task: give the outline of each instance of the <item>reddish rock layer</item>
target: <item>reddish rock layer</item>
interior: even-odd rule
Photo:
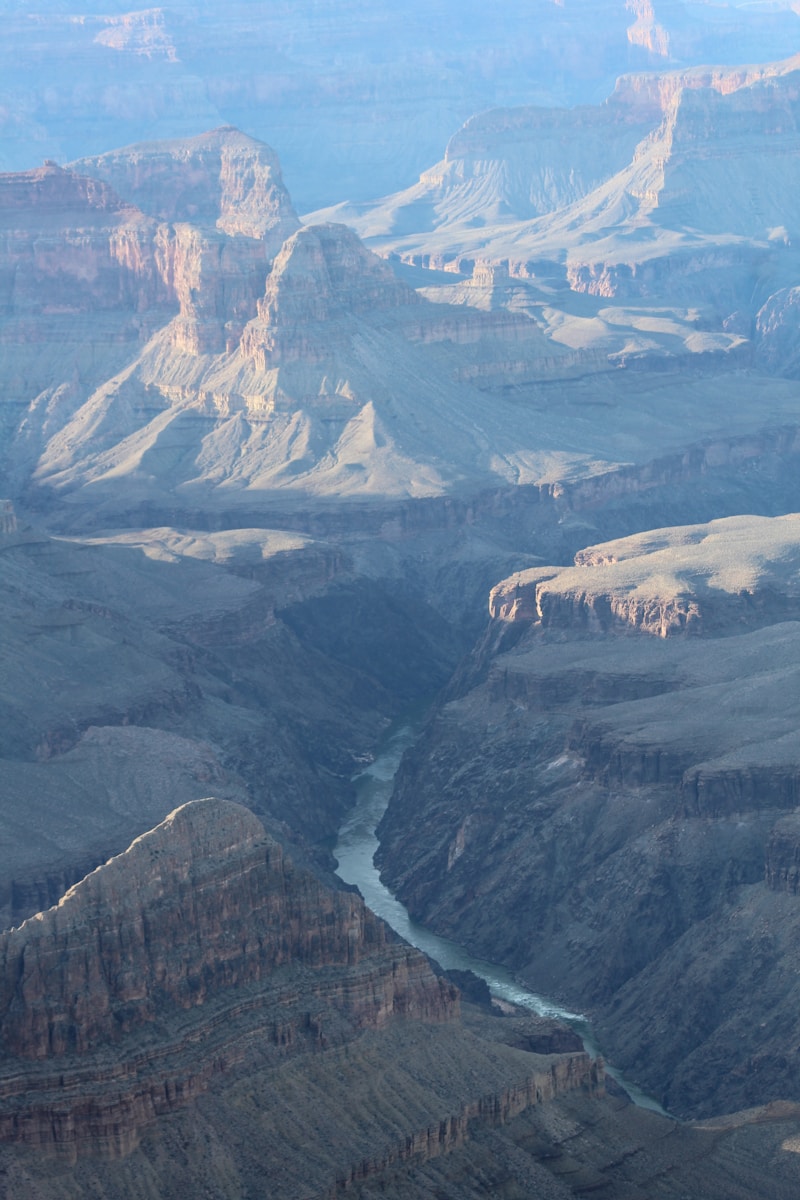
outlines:
[[[224,801],[208,800],[187,804],[69,891],[57,906],[4,933],[0,941],[0,1038],[5,1056],[0,1078],[0,1139],[57,1148],[74,1157],[82,1148],[116,1156],[135,1146],[140,1129],[160,1113],[182,1105],[207,1087],[213,1076],[246,1058],[251,1038],[283,1055],[303,1046],[313,1049],[351,1038],[362,1029],[378,1029],[397,1016],[433,1021],[452,1018],[457,1011],[456,989],[434,976],[423,957],[405,945],[386,944],[386,929],[355,894],[331,891],[310,874],[293,868],[250,811]]]

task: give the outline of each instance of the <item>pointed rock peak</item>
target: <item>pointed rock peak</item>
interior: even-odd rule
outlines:
[[[276,259],[268,280],[264,305],[267,317],[279,320],[285,315],[300,316],[302,308],[308,319],[324,320],[350,313],[366,312],[420,303],[418,295],[398,279],[387,262],[366,248],[355,233],[343,224],[325,224],[300,228],[285,244]]]
[[[113,923],[124,919],[125,907],[138,910],[159,899],[177,882],[225,874],[225,861],[237,858],[254,846],[272,844],[260,821],[250,810],[232,802],[214,798],[189,802],[174,810],[158,825],[133,841],[129,848],[93,871],[68,891],[54,907],[29,919],[18,930],[33,937],[46,936],[75,922],[82,924],[91,913]]]
[[[195,137],[137,144],[96,157],[73,162],[72,169],[110,183],[120,194],[154,217],[171,222],[188,222],[266,241],[270,258],[284,240],[300,226],[283,182],[278,157],[269,146],[228,125]]]

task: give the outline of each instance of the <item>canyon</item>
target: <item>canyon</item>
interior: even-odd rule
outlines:
[[[127,147],[78,125],[42,167],[16,160],[0,180],[0,634],[0,842],[0,1171],[20,1197],[220,1195],[293,1197],[518,1195],[783,1199],[797,1194],[797,897],[800,866],[797,730],[798,515],[796,158],[798,58],[784,58],[798,14],[791,5],[721,11],[711,38],[709,5],[601,5],[607,27],[578,92],[518,95],[532,40],[486,70],[478,93],[508,106],[472,114],[447,99],[447,155],[413,187],[355,159],[322,186],[326,156],[308,165],[296,207],[284,182],[282,138],[308,110],[285,104],[275,149],[255,136],[256,75],[230,76],[231,46],[251,30],[251,56],[292,22],[279,4],[261,29],[236,5],[209,84],[195,7],[14,19],[96,64],[122,61],[153,90],[151,118],[110,124],[136,133]],[[635,1108],[563,1023],[495,1003],[475,978],[448,973],[394,935],[333,872],[335,839],[363,769],[398,715],[424,706],[429,714],[401,766],[381,831],[380,869],[413,916],[588,1017],[610,1061],[662,1103],[668,1114]],[[416,173],[439,154],[445,124],[427,119],[426,138],[413,138]],[[539,5],[555,58],[564,5]],[[367,59],[339,98],[345,109],[376,68]],[[764,37],[764,61],[740,66],[742,39]],[[317,5],[312,29],[338,45],[326,5]],[[310,48],[283,42],[286,97],[295,86],[289,62]],[[377,5],[363,43],[397,19]],[[160,88],[188,89],[165,120]],[[449,73],[475,52],[456,38]],[[413,123],[427,104],[424,60]],[[731,52],[697,66],[710,42]],[[312,135],[338,120],[338,99]],[[298,179],[299,141],[286,175]]]
[[[499,584],[491,594],[492,627],[407,758],[380,833],[382,871],[416,918],[451,936],[456,931],[475,953],[507,961],[535,989],[590,1006],[611,1057],[677,1114],[701,1116],[795,1094],[793,962],[797,786],[796,742],[797,516],[773,518],[740,517],[637,535],[585,549],[570,568],[531,568]]]
[[[37,0],[36,5],[10,4],[0,65],[0,170],[29,170],[47,156],[59,162],[100,154],[118,144],[191,136],[230,123],[274,145],[287,169],[292,193],[304,211],[351,197],[370,199],[408,185],[432,161],[449,134],[471,115],[493,107],[524,103],[589,104],[603,96],[623,72],[708,63],[777,60],[797,37],[798,17],[791,0],[742,6],[624,0],[569,0],[567,11],[553,0],[508,0],[491,16],[477,0],[364,4],[363,0],[283,0],[256,14],[246,0],[235,0],[222,11],[209,0],[171,0],[139,11],[117,0],[82,0],[67,9],[56,0]]]

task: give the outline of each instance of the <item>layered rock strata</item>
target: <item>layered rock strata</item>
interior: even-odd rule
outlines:
[[[278,1048],[306,1035],[321,1045],[351,1029],[378,1029],[400,1014],[423,1020],[449,1020],[457,1013],[456,991],[432,974],[422,957],[409,949],[387,945],[385,929],[354,894],[329,892],[313,876],[294,870],[248,809],[209,799],[185,806],[68,892],[56,906],[2,935],[2,988],[0,1037],[4,1048],[2,1139],[76,1152],[82,1139],[89,1148],[123,1152],[137,1143],[141,1125],[159,1111],[188,1101],[226,1064],[244,1058],[247,1040],[259,1027]],[[207,1044],[201,1065],[180,1058],[199,1038]],[[173,1032],[154,1039],[155,1029],[173,1022]],[[100,1088],[86,1093],[94,1069]],[[297,999],[312,1010],[298,1014]],[[248,1033],[234,1027],[240,1016]],[[23,1070],[22,1060],[41,1065]]]
[[[536,568],[499,585],[492,594],[494,621],[470,669],[463,673],[402,768],[398,788],[380,830],[383,871],[415,916],[524,972],[533,987],[594,1010],[611,1056],[680,1113],[708,1113],[796,1095],[796,987],[784,981],[794,962],[795,822],[800,793],[796,740],[800,693],[796,516],[776,519],[733,518],[703,526],[658,531],[587,549],[570,568]]]
[[[467,524],[513,489],[534,489],[509,503],[523,507],[579,489],[613,488],[660,468],[664,452],[685,455],[688,440],[763,436],[763,408],[752,397],[767,385],[776,423],[796,417],[794,393],[780,382],[739,378],[729,384],[702,382],[703,405],[690,403],[686,378],[669,393],[606,377],[610,352],[550,327],[555,311],[533,310],[519,292],[520,280],[488,266],[444,304],[423,297],[339,223],[298,228],[273,152],[257,141],[225,128],[186,141],[139,145],[60,168],[7,177],[8,203],[39,246],[41,262],[17,257],[17,241],[6,246],[8,278],[15,280],[0,334],[10,349],[4,360],[4,457],[11,493],[52,514],[64,495],[76,520],[173,524],[179,512],[188,524],[265,523],[264,504],[279,522],[308,530],[329,517],[332,500],[346,496],[357,519],[392,532],[392,521],[451,527],[461,511]],[[652,350],[670,355],[676,338],[716,371],[714,355],[739,352],[746,335],[708,330],[702,317],[676,313],[651,319],[633,315],[638,330],[625,340],[624,363],[638,362]],[[596,394],[607,391],[627,432],[625,464]],[[626,138],[631,132],[622,100],[608,108]],[[475,137],[494,137],[500,117],[476,122]],[[779,72],[763,84],[787,89],[789,76]],[[713,253],[749,255],[750,249],[722,246]],[[42,209],[27,201],[40,193],[51,197]],[[93,230],[83,262],[81,230]],[[612,328],[604,316],[591,330]],[[690,467],[702,468],[699,447]]]
[[[603,1070],[584,1053],[542,1056],[511,1049],[468,1033],[458,1022],[459,993],[419,952],[394,939],[354,892],[335,891],[289,862],[252,813],[238,805],[210,798],[185,805],[66,893],[57,905],[0,936],[0,1158],[4,1170],[49,1196],[54,1185],[65,1196],[98,1176],[118,1196],[151,1177],[163,1141],[174,1150],[171,1166],[155,1166],[160,1188],[206,1178],[232,1195],[245,1195],[256,1177],[268,1173],[275,1196],[332,1195],[398,1165],[424,1162],[460,1149],[476,1130],[501,1128],[526,1111],[574,1092],[603,1096]],[[195,1125],[212,1145],[215,1166],[181,1162]]]

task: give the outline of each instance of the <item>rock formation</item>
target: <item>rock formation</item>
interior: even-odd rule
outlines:
[[[150,216],[175,227],[171,237],[165,271],[182,313],[174,328],[175,346],[192,354],[213,353],[235,347],[245,322],[255,314],[257,296],[262,292],[269,263],[299,224],[283,184],[277,158],[270,148],[230,127],[189,139],[135,146],[71,164],[72,171],[105,181]]]
[[[271,259],[299,224],[283,182],[277,157],[271,148],[229,126],[191,138],[139,144],[70,163],[70,171],[102,180],[144,212],[161,222],[190,224],[263,241],[266,258]]]
[[[785,369],[771,335],[747,344],[759,310],[770,327],[776,323],[770,312],[797,280],[796,235],[797,56],[777,62],[738,67],[699,68],[623,77],[603,106],[564,109],[520,108],[480,113],[449,141],[444,160],[423,174],[415,187],[366,205],[339,205],[321,214],[350,222],[374,249],[430,271],[428,294],[479,305],[477,294],[448,285],[433,272],[444,270],[464,280],[478,260],[506,266],[514,285],[498,300],[512,310],[528,312],[558,343],[604,352],[615,365],[653,357],[730,356],[740,364],[755,357],[762,370]],[[569,292],[593,296],[604,303],[576,307]],[[653,5],[635,6],[650,22]]]
[[[385,943],[385,929],[353,894],[329,892],[311,876],[295,875],[252,812],[224,801],[206,800],[186,805],[66,893],[56,906],[3,935],[3,1043],[6,1056],[40,1060],[85,1055],[103,1044],[123,1042],[170,1010],[187,1010],[212,1004],[219,993],[229,989],[239,1005],[249,985],[267,980],[279,967],[340,965],[355,968]],[[394,966],[380,993],[367,977],[362,993],[343,997],[344,1009],[356,1022],[380,1027],[392,1015],[412,1011],[425,1018],[445,1019],[455,1011],[455,994],[424,971],[421,957]],[[416,988],[409,985],[415,971],[420,978]]]
[[[59,312],[125,311],[132,315],[167,305],[172,297],[164,277],[164,251],[157,223],[118,196],[109,185],[64,171],[52,162],[36,170],[4,177],[0,198],[0,220],[3,232],[2,261],[2,311],[20,321]],[[31,336],[27,325],[24,337]]]
[[[611,1053],[678,1113],[709,1114],[783,1097],[796,1099],[795,988],[779,983],[780,972],[794,961],[795,810],[800,802],[795,733],[798,719],[797,517],[776,519],[733,518],[701,526],[662,530],[588,548],[570,568],[536,568],[501,583],[491,595],[492,626],[471,668],[464,671],[403,768],[400,785],[381,827],[383,870],[417,919],[467,939],[474,952],[501,956],[539,989],[593,1010]],[[774,935],[759,943],[764,920]],[[716,1070],[724,1047],[728,1069]]]
[[[765,7],[667,4],[631,4],[623,0],[571,0],[567,7],[549,0],[505,0],[499,17],[490,16],[482,5],[441,0],[433,13],[417,0],[408,0],[403,9],[379,0],[369,14],[355,0],[304,0],[296,5],[277,4],[255,18],[247,4],[230,5],[224,15],[208,0],[187,7],[184,0],[170,0],[145,10],[101,12],[95,3],[79,3],[67,14],[52,0],[42,0],[34,19],[24,8],[9,12],[1,66],[6,85],[0,170],[29,169],[47,155],[61,161],[99,153],[111,146],[163,137],[176,138],[232,122],[275,145],[289,169],[296,197],[305,210],[346,198],[366,199],[404,187],[434,158],[450,132],[473,113],[522,101],[566,105],[584,104],[603,94],[623,71],[664,67],[664,41],[668,38],[671,64],[764,61],[783,55],[797,37],[797,18],[789,0]]]
[[[293,867],[253,814],[240,806],[208,798],[184,806],[66,893],[57,905],[0,936],[0,1038],[4,1050],[0,1082],[0,1141],[73,1162],[91,1155],[113,1160],[130,1156],[151,1125],[212,1091],[223,1094],[243,1082],[250,1090],[289,1084],[283,1064],[292,1058],[329,1053],[394,1028],[442,1023],[451,1026],[450,1051],[462,1037],[464,1056],[476,1050],[488,1084],[529,1061],[528,1078],[460,1106],[432,1137],[438,1149],[416,1131],[401,1151],[387,1154],[385,1164],[428,1157],[463,1143],[469,1121],[506,1122],[525,1109],[576,1089],[598,1090],[601,1076],[584,1053],[550,1059],[493,1049],[455,1031],[459,995],[416,950],[387,938],[386,928],[353,892],[333,891],[308,872]],[[417,1100],[430,1107],[452,1104],[459,1092],[441,1076],[445,1060],[434,1048],[431,1064],[443,1096],[434,1099],[428,1079]],[[236,1144],[217,1117],[216,1134],[230,1155]],[[379,1168],[360,1164],[339,1178],[357,1179]],[[302,1157],[283,1146],[293,1171],[302,1170]],[[343,1152],[354,1153],[355,1139],[345,1134]],[[273,1150],[262,1149],[261,1163],[268,1167]],[[334,1182],[332,1161],[320,1168]]]
[[[0,518],[2,841],[0,971],[0,1169],[16,1194],[61,1200],[84,1195],[256,1194],[267,1175],[275,1196],[546,1194],[611,1189],[616,1196],[793,1197],[797,1026],[798,518],[712,516],[797,509],[799,439],[792,353],[797,60],[763,66],[628,76],[603,108],[496,110],[470,119],[421,188],[366,213],[393,259],[378,258],[340,221],[298,224],[272,150],[231,127],[0,177],[0,279],[5,281],[0,420],[8,500]],[[393,715],[438,690],[481,620],[475,601],[497,580],[485,639],[458,672],[406,766],[384,829],[386,870],[419,915],[592,1015],[613,1058],[678,1113],[708,1115],[786,1097],[777,1107],[705,1130],[601,1103],[602,1073],[561,1030],[457,1008],[453,987],[367,913],[356,895],[327,888],[331,838],[352,796],[353,778]],[[170,10],[75,22],[94,50],[149,64],[157,81],[183,60]],[[681,54],[675,7],[608,4],[633,55]]]
[[[417,951],[387,937],[385,928],[353,892],[333,891],[289,862],[250,811],[208,798],[184,806],[69,891],[56,906],[0,936],[0,1166],[19,1194],[71,1197],[92,1186],[124,1198],[141,1189],[206,1186],[231,1197],[245,1196],[267,1174],[274,1197],[367,1195],[376,1184],[387,1195],[425,1195],[467,1172],[466,1196],[487,1195],[485,1173],[517,1186],[536,1180],[538,1194],[569,1195],[558,1186],[566,1172],[626,1197],[644,1167],[651,1196],[669,1197],[677,1180],[686,1195],[731,1196],[726,1176],[743,1137],[752,1144],[736,1175],[756,1195],[778,1199],[797,1181],[792,1155],[776,1156],[775,1142],[794,1127],[795,1111],[787,1108],[735,1120],[739,1141],[604,1101],[602,1066],[580,1052],[543,1055],[514,1047],[526,1022],[471,1012],[466,1026],[459,1021],[458,994]],[[772,1158],[771,1188],[751,1182],[765,1158]],[[635,1138],[635,1151],[609,1156],[607,1147]],[[565,1129],[572,1149],[564,1158]]]

